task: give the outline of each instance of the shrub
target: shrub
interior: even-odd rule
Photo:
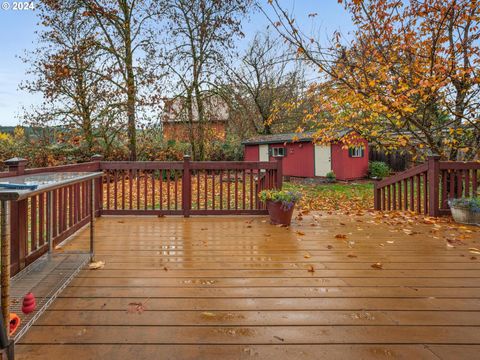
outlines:
[[[452,207],[464,209],[477,213],[480,213],[480,198],[458,198],[454,199],[450,199],[448,203]]]
[[[381,179],[385,177],[389,176],[390,172],[391,171],[389,167],[386,163],[378,161],[374,161],[369,163],[369,174],[370,178],[377,178]]]
[[[327,181],[331,182],[335,182],[336,180],[336,176],[334,172],[332,171],[331,171],[327,173],[326,176]]]
[[[266,202],[266,201],[281,202],[283,210],[288,210],[292,208],[295,204],[301,198],[301,194],[295,191],[279,190],[264,190],[259,193],[259,197],[261,201]]]

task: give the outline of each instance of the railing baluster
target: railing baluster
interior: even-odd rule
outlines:
[[[253,175],[253,170],[251,169],[249,169],[250,187],[250,210],[253,210],[254,208],[254,203],[253,192],[254,188]]]
[[[246,187],[245,180],[246,182],[246,177],[245,173],[246,171],[244,168],[242,171],[242,185],[243,189],[242,194],[242,209],[245,210],[246,208]]]
[[[238,171],[239,170],[235,169],[235,210],[239,209],[238,208]]]
[[[126,198],[125,189],[125,171],[122,171],[122,180],[121,178],[122,185],[121,183],[122,189],[122,210],[126,209],[125,208],[125,196]]]
[[[31,199],[30,203],[31,207],[30,206],[31,228],[31,238],[32,250],[37,248],[38,237],[37,234],[37,209],[38,211],[37,204],[37,196],[32,196]]]
[[[171,173],[170,169],[167,169],[167,209],[170,210],[170,177]]]
[[[470,171],[471,170],[468,169],[464,170],[465,188],[465,197],[469,197],[470,195]]]
[[[410,210],[413,211],[414,211],[414,179],[412,176],[410,179]]]
[[[197,187],[196,191],[197,191],[197,208],[199,211],[200,207],[200,191],[201,193],[200,184],[200,170],[197,170]]]
[[[230,170],[231,169],[227,170],[227,186],[228,184],[227,193],[227,209],[230,210],[231,206],[230,201],[231,203],[231,191],[230,186],[231,188],[230,174]]]
[[[223,208],[223,170],[220,170],[219,173],[219,177],[220,177],[219,181],[220,185],[220,210],[224,209]]]
[[[421,184],[420,175],[416,175],[416,197],[417,205],[416,203],[417,212],[420,213],[421,213],[421,193],[420,188],[421,190]]]
[[[212,210],[215,210],[215,175],[215,170],[212,170]]]
[[[473,169],[472,176],[472,195],[473,197],[477,197],[478,182],[477,173],[478,173],[477,169]]]

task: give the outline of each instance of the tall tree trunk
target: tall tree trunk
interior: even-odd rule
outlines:
[[[130,161],[137,161],[136,136],[136,92],[135,75],[133,67],[133,57],[131,35],[130,21],[126,20],[125,33],[125,56],[126,76],[127,98],[127,131],[129,143],[129,157]]]

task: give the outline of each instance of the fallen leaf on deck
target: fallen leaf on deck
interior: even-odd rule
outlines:
[[[274,338],[280,341],[284,342],[285,340],[285,339],[278,336],[274,336]]]
[[[308,267],[308,272],[314,273],[315,271],[314,267],[311,265]]]
[[[201,228],[200,230],[205,231],[203,230],[208,230],[208,228]]]
[[[89,269],[92,270],[102,269],[104,267],[105,263],[104,261],[97,261],[95,262],[91,262],[89,265]]]
[[[352,254],[348,254],[347,257],[352,258],[357,258],[357,255]]]
[[[307,258],[311,258],[311,255],[307,253],[307,254],[304,255],[304,258],[309,259]]]
[[[328,250],[329,249],[333,249],[333,246],[331,245],[327,245]]]
[[[130,313],[136,313],[140,314],[144,312],[145,310],[145,304],[141,302],[132,302],[128,304],[128,308],[127,312]]]
[[[371,265],[371,267],[375,269],[383,269],[383,267],[382,263],[378,262]]]
[[[296,234],[300,236],[306,235],[305,234],[305,233],[301,231],[296,231]]]
[[[163,268],[164,271],[168,271],[168,268],[166,267]]]
[[[346,239],[347,237],[347,235],[343,234],[339,234],[335,235],[335,238],[338,239]]]
[[[202,317],[211,318],[213,318],[217,316],[213,313],[209,312],[202,312]]]

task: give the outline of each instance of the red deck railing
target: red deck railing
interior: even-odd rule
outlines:
[[[100,156],[94,156],[91,162],[86,163],[44,168],[26,169],[24,159],[12,159],[6,162],[9,171],[0,174],[0,178],[50,172],[85,172],[104,171],[103,177],[96,180],[94,198],[95,215],[184,215],[267,214],[265,207],[258,199],[258,192],[264,189],[282,188],[282,161],[266,162],[194,162],[185,156],[184,161],[168,162],[153,161],[149,162],[104,162]],[[48,251],[46,236],[51,224],[52,232],[52,241],[55,246],[88,223],[92,209],[88,200],[91,195],[91,183],[88,181],[78,184],[66,186],[52,191],[53,214],[50,218],[47,211],[47,193],[33,196],[24,200],[12,202],[10,209],[11,273],[16,274],[39,257]]]
[[[462,162],[440,161],[439,156],[431,156],[425,163],[375,183],[374,196],[374,206],[376,210],[408,210],[435,216],[450,214],[448,203],[450,198],[469,197],[476,197],[478,193],[480,168],[480,162]]]

